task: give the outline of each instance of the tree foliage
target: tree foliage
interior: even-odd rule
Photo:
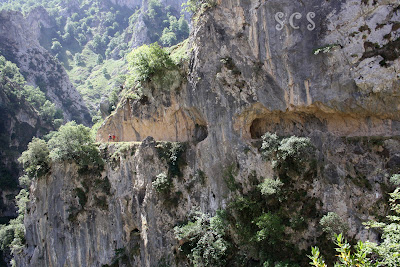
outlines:
[[[164,173],[160,173],[162,174],[157,175],[156,179],[152,182],[152,185],[154,189],[158,192],[162,192],[161,193],[169,191],[172,186],[172,180]]]
[[[50,152],[46,143],[44,140],[37,138],[33,138],[31,142],[28,145],[28,149],[24,152],[22,154],[19,160],[28,176],[32,178],[36,178],[46,173],[49,169],[50,164],[50,160],[49,156]]]
[[[280,191],[283,184],[280,180],[279,178],[275,179],[266,179],[258,186],[262,194],[267,196],[276,194]]]
[[[346,233],[348,230],[348,225],[341,219],[339,215],[333,212],[329,212],[321,218],[320,222],[320,226],[321,226],[323,231],[330,235],[333,241],[335,238],[335,236],[341,233]]]
[[[128,56],[128,60],[133,76],[133,80],[137,82],[141,82],[145,81],[149,79],[154,75],[162,75],[166,70],[174,68],[175,66],[167,51],[161,47],[156,43],[148,45],[144,45],[132,51]]]
[[[16,204],[18,208],[18,215],[16,219],[10,220],[9,224],[5,225],[0,225],[0,246],[2,250],[7,248],[11,249],[12,254],[16,255],[15,254],[20,252],[24,246],[25,242],[25,232],[24,219],[24,215],[26,211],[26,205],[29,200],[29,192],[23,188],[16,197]]]
[[[386,266],[391,267],[400,266],[400,194],[400,188],[396,188],[394,192],[390,194],[390,206],[395,215],[388,215],[386,218],[388,222],[378,222],[372,221],[364,224],[369,228],[375,228],[382,231],[382,241],[378,244],[367,241],[367,242],[359,241],[356,246],[352,249],[349,243],[344,239],[342,234],[336,235],[335,243],[337,246],[336,251],[338,252],[335,267],[350,266],[358,266],[362,267],[377,266]],[[310,264],[317,267],[327,267],[321,255],[320,250],[316,247],[312,247],[312,255],[308,257],[313,261]]]
[[[217,5],[217,1],[215,0],[188,0],[184,5],[187,11],[193,13],[197,13],[202,7],[206,8],[213,7]]]
[[[267,160],[272,160],[274,167],[282,167],[286,168],[299,169],[303,168],[304,164],[310,161],[314,157],[315,153],[315,149],[311,142],[310,138],[303,137],[291,136],[286,138],[282,138],[278,137],[275,133],[272,134],[268,132],[262,136],[262,143],[261,152],[263,157]]]
[[[186,251],[193,266],[225,266],[229,244],[225,237],[225,221],[222,212],[218,212],[216,216],[212,217],[206,214],[199,212],[195,212],[192,216],[192,220],[185,224],[174,228],[176,238],[180,240],[188,240],[186,246],[188,248]]]
[[[63,119],[62,111],[57,109],[55,105],[46,99],[46,94],[37,87],[27,85],[25,79],[21,74],[18,67],[13,63],[7,60],[2,56],[0,56],[0,84],[4,88],[6,93],[14,96],[20,99],[25,99],[36,111],[42,120],[50,124],[54,124],[54,120],[59,119]]]
[[[95,144],[89,128],[82,125],[77,125],[76,122],[72,121],[60,127],[58,131],[54,133],[48,143],[50,151],[50,158],[54,161],[67,161],[72,160],[78,163],[81,167],[98,166],[96,167],[103,166],[103,161],[100,156],[98,147]]]

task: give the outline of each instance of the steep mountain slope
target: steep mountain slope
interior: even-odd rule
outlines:
[[[70,82],[67,74],[60,63],[51,56],[39,43],[40,25],[46,26],[50,24],[46,11],[39,8],[34,11],[25,19],[21,13],[1,11],[0,16],[1,33],[2,37],[0,44],[0,50],[2,54],[8,60],[16,64],[20,69],[29,84],[40,87],[41,90],[46,93],[48,98],[64,111],[66,120],[74,120],[88,125],[91,124],[91,117],[80,95]]]

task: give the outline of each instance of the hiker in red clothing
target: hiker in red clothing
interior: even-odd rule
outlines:
[[[116,136],[114,135],[113,134],[112,138],[115,143],[115,140]]]

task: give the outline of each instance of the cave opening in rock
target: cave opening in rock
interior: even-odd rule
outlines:
[[[258,118],[254,120],[253,119],[252,125],[251,123],[250,130],[251,138],[254,139],[261,139],[262,135],[266,134],[265,133],[265,120],[261,119],[262,118]]]
[[[195,141],[200,142],[206,139],[208,135],[208,129],[206,125],[203,125],[195,124],[194,133],[194,139]]]

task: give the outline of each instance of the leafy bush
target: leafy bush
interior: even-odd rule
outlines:
[[[171,45],[176,44],[177,40],[176,34],[168,29],[169,28],[165,28],[163,31],[162,35],[160,39],[161,43],[165,46],[173,46]]]
[[[93,137],[89,128],[82,125],[78,125],[73,121],[61,126],[59,130],[53,133],[48,143],[50,150],[50,158],[55,161],[64,161],[73,160],[78,163],[82,167],[90,167],[88,166],[102,167],[104,164],[98,148],[94,143]]]
[[[55,105],[48,100],[46,100],[40,108],[39,112],[39,116],[46,122],[54,125],[54,123],[56,115],[57,111]],[[56,118],[56,119],[60,119],[61,118]]]
[[[363,223],[369,228],[376,228],[382,231],[381,241],[379,245],[368,241],[364,243],[360,240],[352,251],[351,247],[343,237],[342,234],[336,235],[335,239],[338,261],[334,266],[361,266],[365,267],[374,266],[386,266],[391,267],[400,266],[400,203],[400,188],[396,188],[394,192],[390,194],[390,206],[395,215],[388,215],[386,218],[388,222],[387,223],[371,221],[367,223]],[[318,247],[312,247],[312,255],[308,257],[313,261],[310,264],[317,267],[327,267],[327,266],[322,258],[321,253]]]
[[[166,50],[161,47],[156,43],[148,45],[144,45],[132,51],[128,56],[128,60],[133,76],[134,82],[143,82],[149,79],[154,75],[158,75],[162,76],[166,70],[176,67]]]
[[[381,238],[383,241],[379,244],[371,243],[367,243],[367,244],[373,252],[379,256],[377,261],[380,266],[400,266],[400,189],[398,186],[394,192],[390,194],[390,199],[389,201],[391,208],[395,215],[390,216],[389,214],[387,217],[387,223],[377,222],[372,221],[365,224],[368,228],[374,228],[379,229],[383,232]]]
[[[284,166],[300,169],[302,166],[302,164],[310,160],[314,155],[314,147],[311,143],[309,138],[293,136],[279,140],[280,138],[275,134],[267,133],[261,137],[263,141],[261,149],[262,156],[267,160],[273,160],[273,167]]]
[[[313,147],[309,138],[308,138],[292,136],[288,138],[284,138],[280,143],[280,145],[278,149],[278,159],[283,161],[289,158],[293,159],[298,162],[300,162],[304,161],[307,155],[311,153],[312,147]]]
[[[348,231],[348,227],[344,221],[339,217],[339,215],[333,212],[328,212],[328,214],[324,215],[319,222],[321,226],[323,231],[331,236],[332,239],[335,239],[335,236],[341,233],[345,233],[344,234]]]
[[[367,244],[359,241],[352,251],[351,246],[343,237],[341,233],[340,235],[335,235],[335,243],[337,246],[336,250],[338,253],[337,258],[338,256],[338,262],[336,262],[334,266],[336,267],[357,266],[364,267],[381,266],[379,265],[375,264],[370,261],[367,256],[369,250]],[[312,247],[312,255],[308,256],[311,260],[310,265],[318,267],[327,267],[322,257],[318,247]]]
[[[268,132],[262,136],[262,145],[261,149],[263,157],[268,160],[271,158],[278,149],[279,145],[279,137],[274,133],[272,134]]]
[[[400,174],[396,174],[392,176],[391,175],[390,182],[394,185],[399,186],[400,184]]]
[[[193,266],[225,266],[229,244],[224,237],[225,235],[225,220],[222,212],[217,212],[217,215],[213,217],[196,211],[193,215],[193,220],[184,225],[175,227],[174,230],[176,238],[180,240],[188,240],[188,244],[185,245],[189,248],[186,252]]]
[[[186,144],[185,143],[173,142],[164,142],[159,144],[156,146],[157,152],[158,150],[159,157],[165,160],[168,166],[168,176],[173,177],[180,177],[182,176],[181,167],[182,166],[186,164],[184,157],[184,153],[186,148]]]
[[[186,11],[194,13],[196,13],[200,10],[202,6],[205,8],[209,7],[213,7],[217,5],[217,4],[216,0],[189,0],[184,4]]]
[[[279,193],[280,190],[283,185],[283,184],[278,177],[277,179],[266,179],[258,186],[261,191],[262,194],[267,196],[272,195]]]
[[[260,229],[257,233],[256,235],[257,241],[261,241],[266,240],[269,244],[273,245],[281,239],[283,235],[284,231],[284,227],[280,218],[278,215],[267,212],[262,215],[258,218],[256,220],[256,224],[259,228]]]
[[[22,188],[26,189],[30,189],[29,188],[31,184],[31,179],[26,174],[19,177],[18,181],[19,179],[19,184]]]
[[[23,152],[21,156],[18,160],[22,164],[25,171],[31,178],[36,178],[40,176],[46,174],[49,169],[50,160],[49,156],[50,152],[48,147],[45,141],[38,138],[33,138],[31,142],[28,145],[28,149],[24,152]]]
[[[51,50],[55,53],[57,53],[61,51],[62,50],[62,46],[59,41],[53,41],[51,48]]]
[[[18,215],[16,219],[10,220],[9,225],[0,225],[0,246],[3,251],[6,248],[10,248],[13,254],[20,252],[23,247],[24,247],[25,239],[24,215],[26,211],[26,204],[29,200],[29,192],[23,188],[16,197],[16,202],[18,209]]]
[[[160,173],[162,174],[157,175],[156,180],[152,182],[152,185],[157,192],[165,192],[169,191],[172,186],[172,182],[165,173]]]

